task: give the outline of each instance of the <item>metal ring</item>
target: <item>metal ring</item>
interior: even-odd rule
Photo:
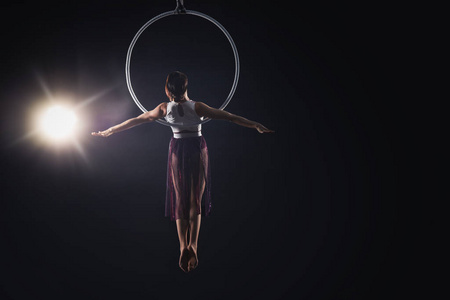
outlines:
[[[233,83],[232,87],[228,96],[222,105],[219,109],[223,110],[227,106],[231,100],[235,92],[238,83],[240,68],[239,58],[237,49],[235,44],[231,36],[223,26],[219,22],[207,15],[199,12],[190,10],[186,10],[185,14],[197,16],[201,17],[211,22],[215,25],[224,33],[231,45],[233,51],[235,62],[235,74]],[[139,101],[137,97],[134,92],[131,82],[130,69],[130,62],[133,49],[138,39],[145,29],[155,22],[165,17],[178,14],[176,11],[169,11],[156,16],[141,27],[134,37],[128,49],[125,69],[127,86],[130,93],[137,106],[144,112],[147,112],[147,110]],[[202,121],[197,123],[187,124],[169,123],[165,121],[160,119],[161,120],[155,120],[159,123],[168,126],[187,125],[191,125],[202,124],[207,122],[211,119],[206,119]]]

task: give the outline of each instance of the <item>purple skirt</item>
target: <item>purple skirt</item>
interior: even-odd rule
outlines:
[[[166,196],[165,215],[173,220],[182,219],[189,219],[190,214],[202,214],[202,197],[203,199],[204,215],[208,216],[211,210],[210,179],[210,171],[208,150],[206,142],[202,135],[201,137],[179,138],[180,139],[172,138],[169,145],[167,175],[167,187]]]

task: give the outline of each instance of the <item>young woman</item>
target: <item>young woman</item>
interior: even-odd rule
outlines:
[[[166,215],[176,222],[180,246],[180,253],[179,266],[184,272],[188,272],[196,268],[198,264],[197,245],[201,219],[201,203],[203,197],[204,209],[204,214],[209,215],[211,209],[210,188],[210,173],[208,151],[206,142],[201,133],[201,125],[188,125],[197,123],[206,118],[228,120],[242,126],[256,129],[259,133],[274,132],[260,124],[222,110],[212,108],[203,103],[190,100],[187,93],[188,79],[186,75],[180,72],[173,72],[167,76],[165,87],[166,94],[170,101],[159,104],[156,108],[108,129],[104,131],[92,132],[93,136],[107,137],[113,134],[147,122],[151,122],[163,118],[169,123],[173,124],[172,128],[173,134],[169,147],[167,174]],[[189,124],[181,126],[175,124]]]

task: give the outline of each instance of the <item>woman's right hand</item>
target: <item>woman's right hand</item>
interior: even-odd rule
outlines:
[[[261,124],[260,123],[256,123],[255,125],[255,129],[257,129],[259,133],[273,133],[274,131],[267,128]]]

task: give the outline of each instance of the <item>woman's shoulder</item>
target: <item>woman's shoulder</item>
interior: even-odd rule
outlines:
[[[204,103],[205,102],[197,101],[199,102],[194,102],[195,104],[195,108],[204,108],[209,106]]]
[[[164,102],[160,103],[157,107],[157,108],[165,110],[168,108],[169,104],[168,102]]]
[[[160,109],[158,110],[161,111],[165,117],[166,113],[167,114],[168,107],[169,107],[167,102],[163,102],[159,104],[156,109]]]
[[[210,107],[204,103],[202,102],[195,102],[194,109],[195,107],[195,111],[197,114],[198,115],[202,117],[209,111]]]
[[[197,103],[199,103],[193,100],[190,99],[184,102],[184,103],[189,106],[193,108],[195,108]]]

